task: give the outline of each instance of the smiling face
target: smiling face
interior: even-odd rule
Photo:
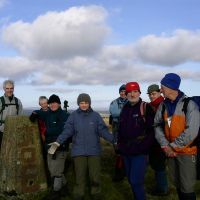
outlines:
[[[41,105],[42,110],[44,110],[44,111],[48,110],[48,103],[47,99],[41,99],[39,102],[40,107]]]
[[[80,109],[84,111],[88,110],[90,105],[89,104],[88,102],[80,102],[79,105]]]
[[[5,96],[10,97],[13,95],[14,89],[14,85],[10,83],[7,83],[4,88],[5,94]]]
[[[134,90],[128,93],[127,94],[127,98],[129,102],[134,103],[138,102],[140,96],[140,92],[138,90]]]
[[[120,94],[120,97],[124,99],[125,97],[126,99],[126,90],[121,90],[119,94]]]
[[[154,101],[161,96],[161,92],[155,91],[154,91],[149,94],[148,95],[151,102]]]
[[[49,104],[49,108],[53,111],[55,111],[59,109],[61,105],[60,104],[56,102],[53,102]]]

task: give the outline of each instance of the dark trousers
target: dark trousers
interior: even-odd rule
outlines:
[[[126,173],[129,183],[131,186],[132,190],[135,200],[146,200],[146,196],[144,186],[144,181],[145,173],[147,166],[147,155],[138,155],[134,156],[124,156],[124,161],[125,165]]]

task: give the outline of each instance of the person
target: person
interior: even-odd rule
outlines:
[[[95,112],[91,107],[91,99],[89,95],[85,93],[80,93],[77,99],[77,103],[79,108],[70,115],[66,123],[63,131],[52,145],[49,151],[50,154],[54,153],[54,150],[59,146],[63,144],[68,138],[72,136],[72,144],[71,155],[74,161],[75,175],[76,182],[75,184],[73,193],[74,199],[79,200],[83,199],[85,194],[85,187],[87,182],[86,178],[87,170],[89,175],[90,182],[91,194],[94,200],[103,199],[101,195],[100,176],[100,158],[101,148],[100,137],[113,143],[114,141],[114,137],[110,132],[109,134],[108,128],[99,113]]]
[[[156,183],[155,188],[152,192],[152,195],[163,196],[168,195],[168,183],[166,169],[166,157],[159,144],[155,138],[155,140],[151,148],[150,147],[149,158],[149,162],[151,167],[154,171],[154,174]],[[152,107],[155,114],[160,104],[164,99],[162,95],[158,84],[153,84],[148,87],[147,92],[148,95],[150,100],[150,104]]]
[[[119,121],[119,117],[122,109],[124,105],[127,101],[126,95],[125,84],[124,84],[120,86],[119,90],[119,94],[120,96],[116,99],[112,101],[109,108],[110,116],[110,125],[112,125],[112,132],[115,138],[117,138],[118,133]],[[114,175],[112,179],[115,182],[120,181],[124,179],[125,173],[124,164],[122,156],[119,154],[116,155],[115,168]]]
[[[1,98],[0,96],[0,147],[1,149],[1,145],[3,136],[5,119],[7,116],[16,115],[22,115],[23,113],[23,107],[20,99],[16,97],[15,98],[14,91],[14,81],[10,80],[5,80],[3,83],[3,89],[5,93],[4,94]]]
[[[197,148],[193,141],[197,136],[199,128],[200,123],[200,119],[198,107],[193,101],[189,101],[187,108],[187,113],[185,114],[183,110],[184,99],[186,96],[183,92],[179,90],[181,79],[179,75],[174,73],[168,73],[161,79],[161,91],[163,94],[165,99],[160,105],[156,113],[155,120],[154,119],[155,127],[155,133],[156,138],[164,152],[168,158],[169,173],[172,175],[175,186],[180,200],[196,200],[196,195],[194,191],[194,186],[196,179],[196,158]]]
[[[147,167],[148,161],[148,156],[150,148],[153,143],[154,139],[153,123],[154,119],[154,114],[152,109],[150,105],[143,101],[140,97],[141,93],[139,84],[136,82],[128,82],[126,85],[126,91],[128,102],[124,106],[122,110],[120,115],[119,128],[118,138],[117,151],[123,156],[125,165],[126,174],[127,178],[132,190],[135,200],[145,200],[146,196],[144,186],[144,182],[145,172]]]
[[[46,128],[45,123],[42,119],[38,118],[39,131],[41,136],[42,142],[45,143]],[[48,98],[45,96],[40,96],[39,99],[39,104],[41,108],[39,109],[43,112],[45,112],[49,110],[48,102]],[[44,158],[46,158],[46,154],[44,151]]]
[[[47,157],[47,163],[51,178],[52,186],[50,193],[43,199],[50,200],[57,200],[61,199],[61,196],[65,196],[67,193],[67,184],[66,179],[63,172],[64,172],[65,162],[67,154],[67,150],[69,145],[68,141],[63,142],[53,155],[47,154],[48,150],[49,149],[51,145],[50,144],[55,141],[62,131],[64,127],[64,123],[67,121],[68,115],[61,107],[61,102],[59,96],[58,96],[54,94],[49,97],[48,103],[49,105],[49,110],[45,111],[41,110],[37,110],[32,113],[36,116],[29,119],[33,121],[34,118],[41,119],[45,122],[46,132],[44,144],[45,146]]]

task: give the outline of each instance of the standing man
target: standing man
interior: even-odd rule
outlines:
[[[179,90],[181,80],[180,76],[174,73],[167,73],[161,81],[161,91],[166,99],[161,104],[156,114],[154,124],[155,122],[155,128],[156,138],[164,152],[168,158],[169,166],[169,171],[171,174],[178,194],[179,200],[196,200],[196,195],[194,191],[194,187],[196,180],[196,160],[197,148],[193,141],[197,136],[199,128],[200,120],[199,112],[198,107],[193,101],[189,101],[187,108],[187,114],[183,110],[184,100],[186,96],[183,92]]]
[[[126,90],[128,102],[124,106],[121,112],[120,117],[119,127],[118,142],[118,151],[120,152],[124,159],[126,174],[134,196],[134,200],[146,200],[146,197],[144,187],[144,179],[148,161],[148,156],[150,148],[154,140],[154,133],[153,128],[154,114],[152,109],[150,105],[145,102],[144,103],[140,97],[141,92],[138,82],[130,82],[126,84]]]
[[[168,184],[166,170],[166,157],[159,144],[156,140],[155,140],[150,150],[149,157],[149,162],[152,169],[154,170],[155,180],[156,181],[155,188],[152,192],[152,195],[161,196],[167,195],[168,193]],[[150,101],[150,104],[152,107],[155,114],[161,102],[163,102],[164,99],[162,95],[158,84],[153,84],[148,87],[147,93],[149,97]]]
[[[4,92],[5,92],[3,96],[0,97],[0,148],[1,146],[4,129],[5,118],[8,116],[15,115],[21,115],[23,110],[22,104],[20,100],[16,97],[14,95],[14,81],[10,80],[5,80],[3,83],[3,88]]]
[[[110,112],[110,119],[112,120],[109,120],[111,125],[112,125],[112,132],[115,138],[117,139],[119,123],[119,119],[121,111],[124,105],[127,101],[126,96],[126,85],[124,84],[120,86],[119,90],[119,94],[120,96],[116,99],[111,102],[109,110]],[[120,154],[117,154],[116,156],[115,169],[113,179],[113,181],[119,181],[123,180],[123,179],[125,175],[124,164],[123,159]]]

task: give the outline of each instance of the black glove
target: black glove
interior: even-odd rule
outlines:
[[[37,118],[38,120],[38,114],[34,112],[32,112],[32,113],[29,117],[29,118],[31,122],[35,122],[36,120]]]
[[[120,151],[116,142],[115,144],[114,142],[113,147],[116,154],[120,154]]]

